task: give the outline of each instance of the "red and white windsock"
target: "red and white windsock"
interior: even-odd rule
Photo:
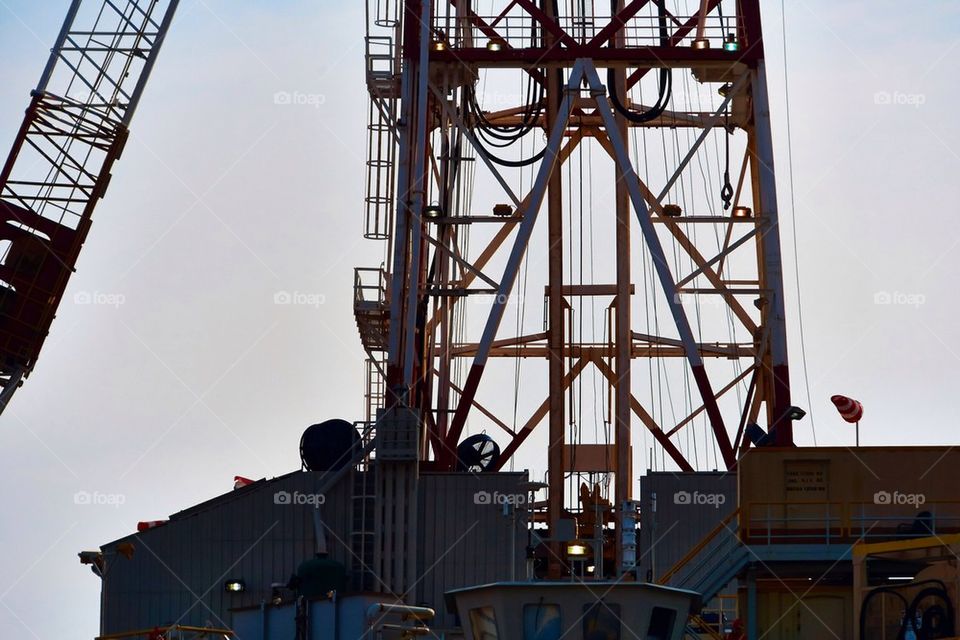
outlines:
[[[165,525],[169,520],[158,520],[156,521],[142,521],[138,522],[137,529],[138,532],[142,532]]]
[[[250,485],[255,483],[256,481],[251,479],[240,476],[235,476],[234,490],[236,490]]]
[[[841,395],[834,395],[830,399],[836,407],[842,418],[849,423],[857,423],[862,419],[863,411],[863,407],[860,402],[848,397]]]

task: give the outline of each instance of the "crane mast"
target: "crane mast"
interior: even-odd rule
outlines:
[[[486,471],[508,468],[520,452],[546,464],[546,511],[535,516],[549,547],[548,574],[557,578],[567,565],[561,531],[602,548],[608,575],[629,571],[636,559],[631,532],[637,509],[632,494],[636,462],[684,471],[711,468],[733,469],[749,443],[744,427],[759,421],[780,446],[793,443],[778,212],[759,0],[614,0],[608,3],[577,0],[368,0],[367,81],[371,99],[365,236],[383,244],[383,266],[356,269],[355,313],[369,364],[368,415],[403,412],[419,423],[421,469]],[[482,435],[479,466],[472,468],[462,460],[466,435]],[[650,447],[633,451],[641,435]]]
[[[106,193],[114,162],[119,159],[128,138],[130,124],[180,0],[73,0],[11,149],[0,173],[0,261],[0,412],[6,407],[12,395],[33,369],[91,224],[93,210]]]

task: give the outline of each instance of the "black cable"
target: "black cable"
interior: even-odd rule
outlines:
[[[651,121],[659,117],[666,109],[672,96],[672,71],[668,67],[660,70],[658,102],[646,112],[638,113],[628,108],[620,102],[616,82],[615,69],[609,68],[607,74],[608,93],[614,108],[623,116],[630,121],[639,124]],[[659,17],[660,45],[666,47],[669,42],[667,31],[665,0],[654,0],[659,10]],[[611,0],[611,13],[615,16],[617,4],[616,0]],[[615,44],[611,41],[610,46],[614,48]]]
[[[903,605],[903,618],[897,636],[897,640],[903,640],[909,626],[913,628],[919,640],[933,640],[937,638],[946,638],[954,636],[955,624],[953,607],[945,584],[939,580],[932,579],[895,587],[879,587],[870,591],[864,599],[859,620],[861,638],[866,636],[866,618],[870,601],[875,597],[882,594],[890,594],[899,599]],[[917,610],[921,602],[927,597],[935,597],[943,601],[943,605],[936,604],[929,607],[922,614],[919,628],[917,628],[916,617]],[[908,588],[913,588],[924,584],[934,584],[939,586],[923,588],[910,602],[897,590]]]

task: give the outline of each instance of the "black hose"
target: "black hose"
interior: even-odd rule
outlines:
[[[939,580],[925,580],[920,582],[896,587],[879,587],[870,591],[864,599],[860,615],[860,637],[866,638],[866,618],[870,601],[875,597],[882,594],[890,594],[896,596],[903,604],[904,615],[896,640],[904,640],[908,628],[912,627],[916,633],[918,640],[930,640],[953,637],[955,628],[954,610],[945,584]],[[917,610],[921,602],[927,597],[936,597],[944,603],[932,605],[923,611],[919,630],[916,625]],[[934,584],[939,586],[923,588],[909,603],[898,590],[906,588],[913,588],[924,584]]]
[[[616,82],[615,69],[609,68],[607,74],[608,91],[612,104],[617,112],[630,121],[639,124],[649,122],[661,116],[666,109],[672,96],[672,71],[668,67],[660,70],[658,97],[657,103],[646,112],[636,112],[628,108],[620,102]],[[659,10],[659,20],[660,42],[661,46],[667,46],[669,42],[667,29],[665,0],[654,0]],[[615,16],[617,5],[616,0],[611,0],[611,14]],[[615,47],[612,41],[609,46]]]

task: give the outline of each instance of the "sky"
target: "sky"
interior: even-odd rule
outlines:
[[[353,266],[379,264],[378,247],[361,239],[366,96],[363,78],[363,3],[184,0],[132,126],[132,131],[36,369],[0,419],[0,490],[6,509],[0,521],[0,542],[6,565],[0,573],[0,637],[91,637],[96,634],[99,583],[75,555],[126,534],[141,520],[158,519],[232,488],[233,476],[272,477],[299,467],[297,444],[304,427],[328,417],[362,417],[363,357],[351,311]],[[960,131],[955,123],[960,32],[960,5],[950,3],[848,2],[790,0],[785,10],[795,211],[791,201],[780,3],[763,3],[780,198],[794,399],[813,413],[796,428],[801,444],[851,445],[854,432],[836,415],[828,396],[841,392],[864,402],[864,444],[953,444],[956,431],[952,402],[960,359],[956,273],[960,265]],[[0,0],[0,145],[11,142],[66,10],[66,1]],[[305,104],[275,104],[277,91],[312,96]],[[275,295],[300,294],[306,304],[278,305]],[[101,495],[105,504],[76,504],[79,492]],[[806,358],[798,340],[801,307]],[[535,451],[518,462],[538,466]]]

